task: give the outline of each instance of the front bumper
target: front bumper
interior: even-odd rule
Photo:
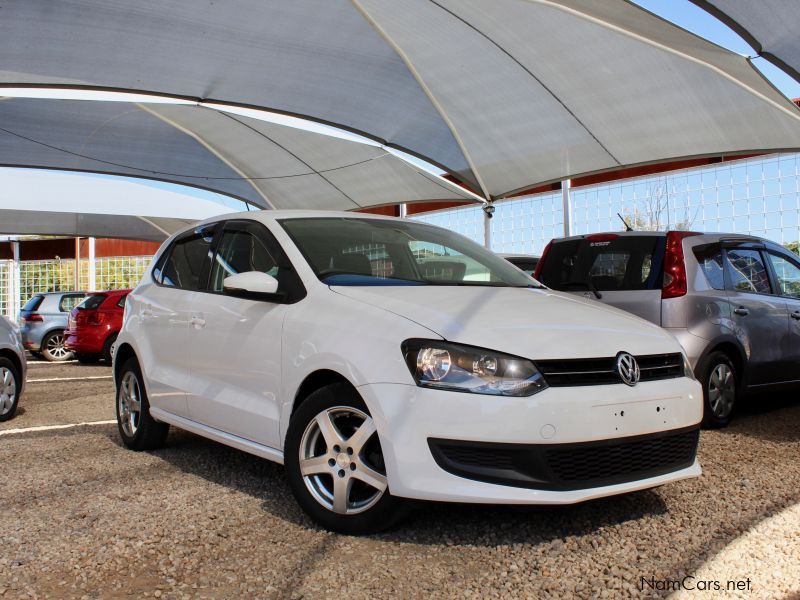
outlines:
[[[501,444],[542,445],[574,444],[640,436],[697,427],[702,417],[702,388],[697,382],[686,377],[645,383],[630,387],[621,384],[549,389],[528,398],[497,397],[429,389],[399,384],[372,384],[359,387],[359,391],[367,404],[376,423],[383,451],[390,488],[393,495],[410,498],[457,502],[528,504],[566,504],[658,486],[672,481],[699,476],[701,471],[696,460],[672,471],[607,485],[595,483],[576,489],[539,489],[534,485],[522,486],[480,481],[450,472],[438,464],[431,450],[431,440]]]

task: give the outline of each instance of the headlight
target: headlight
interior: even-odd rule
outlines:
[[[694,380],[696,378],[690,363],[686,355],[683,353],[684,376]]]
[[[490,395],[513,396],[530,396],[548,387],[541,374],[536,368],[532,361],[488,350],[433,340],[411,339],[402,343],[402,351],[409,369],[417,384],[423,387]]]

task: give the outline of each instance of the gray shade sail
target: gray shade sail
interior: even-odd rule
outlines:
[[[0,86],[43,85],[154,92],[199,100],[265,108],[333,124],[429,160],[488,198],[500,198],[541,183],[631,165],[688,157],[800,148],[800,111],[759,75],[745,59],[674,26],[624,0],[229,0],[224,2],[92,0],[6,0],[0,22]],[[323,159],[307,148],[314,142],[279,139],[240,118],[226,129],[216,121],[232,118],[160,108],[158,114],[221,150],[228,166],[249,176],[262,175],[257,191],[275,199],[277,168],[259,160],[257,152],[277,146],[292,149],[280,165],[291,174],[280,186],[288,195],[273,205],[324,208],[366,207],[361,195],[375,195],[392,202],[432,196],[426,183],[404,179],[401,165],[365,151],[364,163]],[[315,176],[305,176],[304,166],[321,172],[323,163],[337,169]],[[246,128],[262,138],[238,139]]]
[[[95,237],[129,239],[160,242],[179,229],[196,221],[175,218],[126,216],[128,215],[22,210],[0,209],[0,234],[21,235],[64,235],[80,237]]]
[[[800,4],[795,0],[691,0],[697,5],[706,10],[727,24],[752,46],[758,54],[783,69],[800,82]]]
[[[99,172],[150,178],[215,190],[265,208],[318,208],[345,209],[424,200],[473,200],[465,190],[429,174],[375,145],[369,145],[200,107],[163,104],[8,98],[0,101],[0,166],[29,167]]]

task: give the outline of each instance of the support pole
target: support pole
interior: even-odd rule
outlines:
[[[75,241],[75,259],[74,282],[73,290],[80,290],[80,238],[76,236]]]
[[[490,201],[483,206],[484,222],[484,244],[487,249],[491,250],[491,219],[496,209]]]
[[[95,237],[88,237],[88,291],[92,291],[96,290],[96,276],[95,243]]]
[[[399,218],[407,218],[407,205],[406,203],[403,203],[399,204],[399,210],[398,212]]]
[[[10,318],[16,322],[19,318],[20,311],[22,304],[20,285],[20,249],[18,241],[11,241],[13,259],[12,268],[9,278],[9,294],[8,298],[9,302],[8,313]]]
[[[571,179],[566,179],[561,182],[562,200],[564,221],[563,225],[564,237],[568,237],[572,235],[571,200],[571,196],[570,192],[571,186]]]

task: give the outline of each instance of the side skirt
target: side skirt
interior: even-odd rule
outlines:
[[[155,419],[201,436],[280,464],[284,464],[284,456],[282,451],[212,428],[157,408],[150,407],[150,413]]]

